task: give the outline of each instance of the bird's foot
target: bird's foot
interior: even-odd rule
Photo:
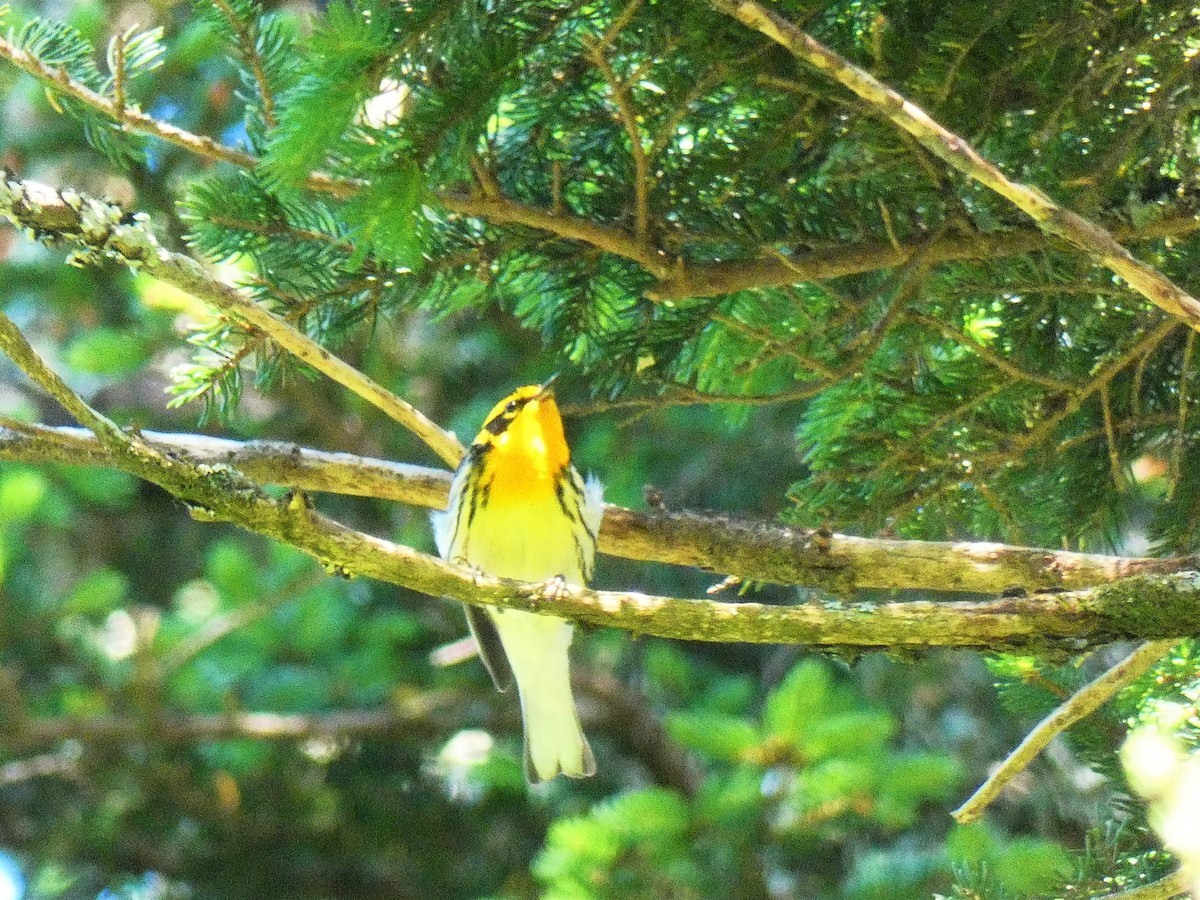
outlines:
[[[564,576],[560,574],[547,579],[542,585],[540,595],[537,600],[556,601],[564,597],[567,592],[567,584]]]

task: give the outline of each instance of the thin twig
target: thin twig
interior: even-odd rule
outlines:
[[[913,435],[904,442],[907,449],[896,448],[897,452],[889,453],[885,459],[866,476],[861,479],[864,483],[878,483],[884,474],[897,469],[916,460],[923,454],[925,441],[977,406],[988,401],[1012,386],[1012,381],[1004,381],[994,384],[986,390],[965,400],[944,412],[932,421],[919,432]],[[845,478],[845,472],[833,473],[832,478]]]
[[[17,47],[5,38],[0,37],[0,56],[53,89],[138,132],[151,135],[202,157],[229,163],[240,168],[253,169],[260,161],[253,155],[221,144],[208,137],[196,135],[159,120],[135,108],[118,109],[113,101],[74,79],[63,69],[46,65],[40,59]],[[326,176],[318,176],[317,181],[330,193],[335,193],[336,180]]]
[[[1047,440],[1062,423],[1078,412],[1088,400],[1107,386],[1121,372],[1137,360],[1155,351],[1167,337],[1182,325],[1178,320],[1168,318],[1104,369],[1093,375],[1089,381],[1075,390],[1059,410],[1040,420],[1039,424],[1022,435],[1011,438],[1005,437],[1003,445],[999,449],[976,456],[973,462],[977,480],[982,481],[986,473],[999,471],[1006,466],[1019,463],[1024,455]],[[929,494],[915,491],[907,501],[889,511],[893,517],[900,518],[930,500]],[[951,489],[952,483],[944,483],[937,488],[937,493]]]
[[[118,455],[136,453],[157,456],[157,452],[149,449],[139,440],[125,433],[114,423],[91,407],[56,373],[45,364],[12,321],[0,310],[0,349],[24,372],[92,433],[109,452]]]
[[[994,468],[1016,459],[1043,441],[1065,420],[1080,410],[1085,402],[1108,386],[1116,376],[1134,362],[1156,350],[1181,324],[1175,319],[1168,318],[1102,370],[1094,374],[1087,383],[1077,388],[1060,410],[1042,420],[1037,427],[1016,438],[1005,451],[989,455],[983,459]]]
[[[1000,354],[944,321],[932,316],[914,312],[907,315],[910,320],[938,330],[947,338],[965,347],[990,364],[1015,379],[1035,383],[1060,393],[1069,394],[1075,392],[1075,386],[1050,376],[1022,369],[1006,357]]]
[[[119,32],[113,36],[114,52],[113,93],[113,103],[118,123],[123,123],[127,104],[126,99],[125,46],[126,32]]]
[[[798,350],[777,338],[768,331],[751,326],[732,317],[714,313],[710,319],[732,330],[737,331],[764,343],[764,353],[769,353],[773,347],[791,357],[806,368],[830,379],[837,379],[841,377],[839,373],[825,363]]]
[[[151,275],[213,305],[260,332],[305,363],[367,400],[420,438],[443,460],[456,466],[464,450],[454,435],[445,431],[409,403],[395,395],[238,290],[217,280],[190,257],[161,248],[141,216],[129,217],[113,204],[17,179],[4,172],[0,182],[0,216],[43,236],[71,239],[82,248],[75,258],[86,263],[111,258],[133,269]]]
[[[234,30],[244,59],[254,76],[262,105],[263,120],[268,129],[273,129],[277,124],[274,111],[274,99],[257,45],[257,26],[253,23],[248,24],[239,17],[226,0],[211,0]]]
[[[283,603],[317,586],[326,580],[325,574],[319,570],[306,570],[291,578],[284,586],[268,595],[223,614],[214,616],[206,620],[197,631],[167,652],[157,666],[159,677],[167,677],[231,634],[267,616]]]
[[[1136,418],[1142,416],[1142,395],[1145,372],[1152,355],[1148,353],[1140,358],[1135,369],[1131,389],[1131,414]]]
[[[630,143],[634,175],[635,235],[639,241],[646,241],[649,228],[649,192],[650,184],[647,158],[637,114],[627,84],[617,76],[605,54],[605,46],[599,42],[590,46],[589,55],[594,65],[598,68],[609,87],[618,111],[618,115]],[[634,6],[640,0],[631,0],[630,6]]]
[[[1126,487],[1126,480],[1124,475],[1109,394],[1109,386],[1107,382],[1100,390],[1100,397],[1111,475],[1117,493],[1123,492]]]
[[[1170,900],[1187,894],[1190,888],[1188,878],[1182,870],[1177,871],[1152,883],[1121,891],[1103,895],[1094,900]]]
[[[1037,755],[1060,733],[1093,713],[1131,683],[1151,669],[1176,644],[1178,638],[1145,642],[1124,659],[1075,693],[1035,727],[965,803],[952,813],[956,821],[965,824],[978,820],[1007,784],[1030,764]]]
[[[904,313],[910,300],[922,290],[924,274],[928,271],[928,256],[930,247],[941,237],[941,230],[917,245],[903,265],[892,273],[881,292],[890,295],[883,315],[868,329],[861,332],[846,344],[846,349],[857,349],[856,358],[842,366],[843,377],[856,373],[861,364],[871,357],[883,342],[895,321]]]
[[[1188,411],[1190,400],[1188,391],[1191,374],[1191,364],[1196,336],[1194,331],[1189,331],[1184,347],[1180,370],[1179,387],[1179,404],[1175,435],[1171,456],[1170,475],[1170,484],[1167,496],[1168,501],[1174,499],[1182,474]]]
[[[1177,413],[1163,413],[1127,419],[1114,425],[1114,431],[1118,434],[1124,434],[1177,423]],[[1086,443],[1106,436],[1106,429],[1102,426],[1081,433],[1061,441],[1056,445],[1055,453],[1060,454],[1068,450]]]
[[[963,139],[942,126],[916,105],[755,0],[709,0],[712,6],[780,44],[802,61],[837,81],[896,125],[909,133],[933,154],[958,171],[1003,196],[1032,218],[1043,231],[1071,243],[1124,280],[1136,291],[1169,314],[1183,319],[1194,329],[1200,329],[1200,301],[1188,294],[1155,268],[1134,258],[1111,234],[1098,225],[1055,203],[1042,191],[1010,180]]]
[[[629,0],[620,14],[612,22],[599,42],[599,46],[603,49],[611,46],[618,36],[629,24],[641,5],[642,0]]]

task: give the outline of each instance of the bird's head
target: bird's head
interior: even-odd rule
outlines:
[[[569,452],[560,415],[551,386],[553,378],[543,384],[520,387],[498,402],[489,414],[474,443],[494,458],[492,462],[536,469],[538,474],[555,474],[569,463]]]

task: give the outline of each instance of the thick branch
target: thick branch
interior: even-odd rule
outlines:
[[[715,8],[763,34],[792,52],[797,58],[839,82],[953,168],[998,193],[1034,219],[1040,229],[1075,246],[1125,280],[1135,290],[1169,314],[1183,318],[1193,329],[1200,329],[1200,302],[1177,286],[1155,268],[1134,258],[1111,234],[1098,225],[1062,207],[1039,190],[1010,180],[960,137],[947,130],[916,105],[808,35],[799,28],[753,0],[709,0]]]
[[[305,449],[290,443],[267,441],[242,442],[197,434],[174,434],[142,430],[142,438],[165,453],[182,456],[196,465],[224,465],[233,467],[262,484],[272,484],[306,490],[354,496],[368,496],[432,508],[443,508],[447,502],[451,472],[336,452]],[[0,460],[112,467],[115,462],[85,428],[53,427],[2,421],[0,425]]]
[[[723,642],[792,643],[828,647],[881,648],[919,648],[937,646],[999,650],[1049,645],[1077,649],[1118,639],[1158,639],[1200,631],[1200,577],[1193,572],[1161,576],[1136,576],[1081,591],[1004,598],[995,601],[940,603],[928,601],[781,606],[679,599],[631,592],[595,591],[571,586],[528,584],[482,575],[403,546],[350,529],[316,512],[301,494],[279,501],[262,492],[228,466],[196,466],[180,456],[147,458],[123,453],[113,463],[192,503],[192,515],[202,521],[227,521],[293,546],[319,559],[328,571],[348,576],[362,575],[429,595],[473,604],[557,614],[588,623],[669,638]],[[811,549],[821,555],[821,535]]]
[[[857,589],[913,589],[994,594],[1010,589],[1081,589],[1133,575],[1163,574],[1200,569],[1200,559],[1118,557],[975,542],[927,542],[864,538],[792,528],[776,523],[689,512],[638,512],[609,504],[600,534],[600,550],[613,556],[696,567],[746,580],[819,587],[841,594]],[[443,508],[447,502],[450,472],[342,453],[311,450],[280,442],[240,442],[206,436],[142,431],[141,439],[167,456],[206,466],[230,466],[260,482],[310,491],[372,497],[432,508]],[[0,428],[0,460],[121,467],[86,429],[8,423]]]
[[[1137,576],[1078,592],[1005,598],[994,602],[849,604],[833,603],[788,607],[680,599],[629,592],[595,591],[559,583],[529,584],[494,578],[349,528],[318,513],[303,493],[277,500],[228,465],[206,466],[153,450],[139,438],[111,448],[115,466],[152,482],[191,504],[192,516],[202,521],[227,521],[295,547],[320,560],[328,572],[350,577],[358,573],[431,596],[440,596],[470,604],[563,615],[580,621],[669,638],[723,642],[794,643],[818,646],[866,648],[985,647],[994,651],[1041,646],[1080,648],[1118,638],[1158,639],[1200,630],[1200,576],[1193,572],[1164,576]],[[40,380],[44,363],[35,357],[33,364],[18,355],[27,372]],[[821,554],[824,535],[816,534],[813,548]]]
[[[21,182],[5,172],[0,180],[0,216],[40,237],[70,240],[79,246],[75,258],[84,261],[111,259],[153,276],[215,306],[267,336],[296,357],[367,400],[419,437],[443,460],[455,466],[464,450],[453,434],[444,431],[415,408],[237,290],[212,277],[192,258],[161,248],[141,216],[130,217],[113,204],[31,182]]]

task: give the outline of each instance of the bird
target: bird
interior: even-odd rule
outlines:
[[[551,380],[518,388],[496,404],[454,474],[447,510],[431,514],[437,550],[443,559],[494,576],[525,581],[585,586],[591,577],[603,507],[603,487],[594,476],[584,480],[572,463]],[[531,785],[550,780],[560,773],[574,778],[595,774],[595,757],[582,730],[570,682],[569,651],[574,631],[572,621],[553,615],[466,605],[466,617],[483,662],[497,689],[505,692],[515,681],[522,711],[525,775]]]

